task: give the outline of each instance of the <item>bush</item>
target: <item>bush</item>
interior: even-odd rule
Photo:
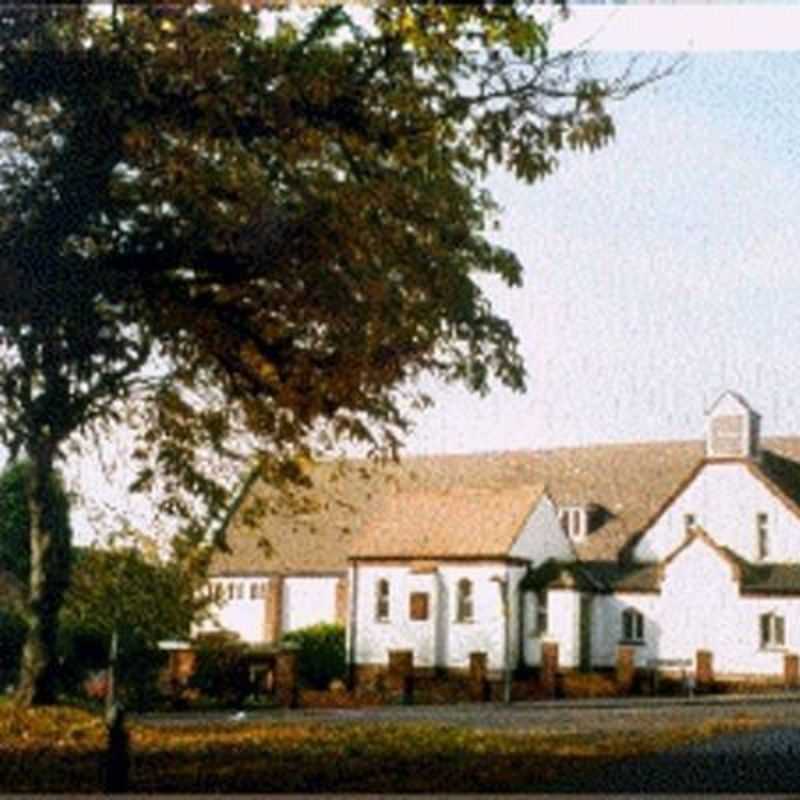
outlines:
[[[332,680],[346,678],[345,628],[337,624],[321,623],[316,625],[288,633],[283,638],[283,643],[291,643],[299,646],[299,677],[302,686],[322,690],[327,689]]]
[[[83,683],[89,673],[103,669],[108,665],[109,643],[108,638],[93,628],[63,622],[59,629],[58,638],[59,668],[59,691],[68,695],[75,695],[81,692]]]
[[[8,686],[16,686],[19,670],[20,660],[26,634],[26,624],[20,616],[12,612],[0,609],[0,693],[4,692]]]
[[[115,693],[125,706],[134,710],[145,710],[153,706],[160,698],[161,694],[158,686],[159,675],[167,656],[146,640],[135,629],[120,630],[115,676]],[[110,634],[91,626],[74,623],[63,624],[59,633],[60,673],[60,690],[67,695],[81,695],[85,693],[85,682],[87,678],[108,667],[110,644]]]
[[[240,705],[252,691],[249,668],[245,655],[245,646],[226,637],[209,637],[203,637],[197,649],[194,670],[188,682],[188,686],[199,691],[207,697],[216,699],[227,704]]]

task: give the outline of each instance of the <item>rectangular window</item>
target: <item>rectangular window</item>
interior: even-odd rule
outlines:
[[[640,643],[644,641],[644,618],[642,614],[635,609],[626,609],[622,615],[622,629],[623,627],[622,637],[624,642],[636,643]]]
[[[424,621],[428,619],[429,615],[429,597],[428,593],[420,592],[413,592],[410,596],[410,601],[409,616],[412,621]]]
[[[695,514],[688,513],[684,515],[684,527],[686,532],[689,532],[696,524],[696,518]]]
[[[587,530],[587,523],[586,525],[587,514],[586,509],[582,507],[566,507],[559,510],[559,520],[562,528],[569,537],[578,539],[583,537]]]
[[[760,643],[762,648],[773,648],[785,646],[785,622],[784,617],[773,613],[760,615]]]
[[[376,594],[375,617],[376,621],[381,622],[385,622],[389,621],[390,613],[390,592],[389,581],[385,579],[379,579],[376,585]]]
[[[465,578],[460,580],[457,585],[457,605],[456,622],[469,622],[473,621],[473,589],[472,582]]]
[[[769,556],[769,519],[768,514],[761,512],[756,515],[757,545],[757,556],[759,560],[766,560]]]
[[[534,634],[537,636],[543,636],[547,634],[548,626],[548,598],[546,590],[540,590],[536,592],[536,620]]]

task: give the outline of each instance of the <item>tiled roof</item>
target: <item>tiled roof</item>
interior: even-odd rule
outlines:
[[[764,594],[800,594],[800,564],[760,564],[746,564],[743,573],[741,587],[743,593]]]
[[[544,484],[556,506],[598,505],[597,526],[576,547],[580,559],[588,561],[613,561],[704,457],[702,441],[604,445],[532,451],[405,458],[401,464],[382,467],[364,462],[326,463],[315,466],[312,476],[314,488],[294,490],[292,503],[283,500],[277,492],[257,483],[233,516],[225,534],[231,552],[218,552],[212,561],[211,574],[272,572],[319,572],[344,571],[356,537],[389,493],[401,491],[445,491],[455,488],[501,489]],[[764,472],[796,501],[800,500],[800,468],[785,461],[800,461],[800,438],[765,439]],[[258,498],[269,507],[267,513],[250,528],[242,523]],[[269,549],[260,548],[259,541],[267,542]]]
[[[453,487],[439,490],[403,491],[392,493],[378,506],[360,534],[356,537],[350,554],[355,557],[470,557],[508,555],[526,520],[543,495],[544,486],[521,486],[490,488]]]
[[[557,588],[574,588],[580,591],[599,592],[658,592],[660,584],[660,569],[658,564],[623,564],[613,561],[562,562],[550,560],[525,576],[524,588],[534,589]]]

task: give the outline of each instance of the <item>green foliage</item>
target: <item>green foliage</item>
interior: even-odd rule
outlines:
[[[327,689],[332,680],[346,678],[345,628],[340,624],[320,623],[288,633],[283,638],[284,643],[292,643],[299,646],[299,676],[302,684],[313,689]]]
[[[16,684],[18,674],[20,657],[26,633],[26,626],[24,621],[19,615],[0,609],[0,693],[4,692],[7,687]]]
[[[4,7],[0,11],[0,186],[0,444],[31,459],[40,483],[87,429],[106,431],[125,420],[137,429],[135,490],[152,493],[162,516],[185,521],[186,552],[198,546],[224,514],[231,471],[255,450],[263,477],[278,481],[296,477],[298,460],[350,438],[374,455],[396,454],[409,425],[408,410],[430,402],[414,385],[423,372],[485,393],[494,379],[516,390],[524,388],[524,364],[509,322],[493,312],[482,285],[486,276],[518,287],[523,269],[517,257],[489,239],[498,208],[480,182],[495,165],[529,183],[552,173],[561,149],[600,148],[614,134],[606,100],[632,88],[587,78],[570,55],[549,56],[546,31],[530,5],[461,6],[384,4],[373,11],[373,26],[359,27],[341,7],[322,8],[306,30],[285,25],[272,37],[260,33],[256,5],[213,0],[201,11],[196,3],[125,5],[115,21],[74,8]],[[32,608],[51,628],[58,606],[35,597]],[[38,642],[39,666],[44,671],[50,643]]]
[[[203,638],[199,644],[196,653],[195,669],[189,680],[189,687],[198,690],[207,697],[215,699],[225,704],[240,705],[252,691],[249,669],[245,654],[245,647],[226,636],[209,636]]]
[[[7,570],[27,587],[30,574],[30,548],[29,535],[30,517],[26,486],[31,468],[27,461],[11,464],[0,476],[0,570]],[[46,492],[45,518],[44,523],[53,534],[54,544],[50,552],[50,561],[46,568],[51,579],[49,586],[52,602],[59,602],[69,581],[70,548],[72,533],[69,518],[69,500],[59,477],[54,473]]]
[[[120,694],[131,707],[140,708],[151,704],[157,694],[158,673],[165,662],[165,655],[156,647],[160,640],[187,637],[195,608],[193,581],[180,566],[173,562],[148,561],[138,550],[128,547],[115,550],[87,549],[79,552],[75,560],[72,582],[65,598],[62,619],[61,657],[65,659],[64,672],[73,690],[79,686],[88,669],[104,668],[107,664],[112,633],[116,630],[118,635],[118,658],[115,673]]]

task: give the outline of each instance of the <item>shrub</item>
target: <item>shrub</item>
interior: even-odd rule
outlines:
[[[107,637],[91,627],[66,622],[61,624],[58,635],[59,671],[59,690],[68,695],[74,695],[81,692],[83,683],[89,673],[96,672],[105,668],[108,664],[109,644]]]
[[[9,686],[15,685],[17,680],[21,655],[26,633],[26,624],[20,616],[12,612],[0,609],[0,694]]]
[[[283,638],[283,642],[296,644],[299,648],[299,674],[301,685],[315,689],[327,689],[332,680],[346,678],[345,628],[337,624],[322,623],[288,633]]]
[[[115,668],[115,694],[130,709],[147,710],[159,699],[158,678],[167,656],[149,642],[138,632],[129,628],[120,630],[117,660]],[[59,673],[60,690],[69,695],[86,694],[86,680],[108,668],[110,637],[105,631],[81,623],[69,622],[62,626],[59,635],[60,668]]]
[[[224,703],[240,705],[252,691],[249,668],[245,655],[245,646],[226,637],[206,637],[198,644],[194,670],[188,682],[189,687],[197,690],[207,697],[217,699]]]

